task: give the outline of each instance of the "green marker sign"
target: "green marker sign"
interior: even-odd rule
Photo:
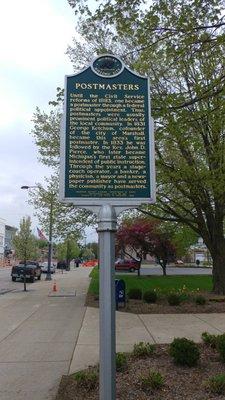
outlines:
[[[64,124],[61,137],[61,199],[68,202],[73,202],[78,205],[100,205],[107,203],[114,205],[136,205],[146,202],[154,202],[155,195],[154,148],[152,122],[150,114],[150,107],[149,84],[148,78],[140,76],[129,70],[118,57],[110,55],[102,55],[93,61],[89,67],[77,74],[66,77],[65,94]]]

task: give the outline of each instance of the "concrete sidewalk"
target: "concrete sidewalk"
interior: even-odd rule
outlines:
[[[52,293],[53,281],[36,281],[32,284],[27,284],[28,292],[23,292],[23,283],[15,283],[16,291],[0,296],[0,400],[50,400],[54,399],[62,375],[69,372],[70,365],[76,343],[86,309],[84,305],[86,293],[89,283],[89,276],[90,270],[83,268],[79,268],[63,274],[59,273],[54,275],[58,289],[57,293]]]
[[[18,282],[14,284],[17,290],[0,296],[0,400],[54,400],[62,374],[71,373],[97,363],[99,359],[99,310],[95,308],[86,308],[84,305],[87,289],[89,285],[90,268],[78,268],[62,274],[58,273],[53,277],[56,281],[58,292],[52,293],[53,282],[42,281],[27,285],[29,292],[23,292],[23,284]],[[225,314],[187,314],[139,315],[117,312],[116,316],[117,320],[117,351],[130,351],[135,343],[142,341],[153,343],[169,343],[177,336],[190,338],[196,341],[200,341],[202,332],[206,331],[217,334],[225,332]]]
[[[220,334],[225,332],[225,313],[215,314],[151,314],[139,315],[120,312],[116,312],[116,348],[117,352],[122,352],[131,351],[134,344],[142,341],[152,343],[170,343],[176,337],[185,337],[193,340],[196,342],[201,342],[201,334],[206,331],[212,334]],[[99,361],[99,310],[96,308],[87,308],[71,364],[70,369],[70,373],[83,369],[95,364]]]

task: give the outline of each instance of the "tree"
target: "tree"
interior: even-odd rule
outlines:
[[[82,235],[84,227],[92,223],[93,217],[91,213],[85,210],[76,208],[73,204],[64,204],[58,201],[58,195],[59,185],[57,177],[51,176],[50,178],[45,180],[47,185],[46,187],[38,183],[35,190],[29,190],[29,202],[33,204],[36,210],[35,214],[38,218],[41,225],[49,235],[50,224],[52,227],[53,237],[64,239],[71,234],[78,240]]]
[[[15,248],[15,252],[17,257],[25,263],[30,259],[32,260],[32,259],[36,258],[37,254],[37,245],[35,236],[31,233],[31,221],[30,217],[23,217],[20,223],[20,229],[15,235],[13,239],[13,244]]]
[[[172,239],[172,241],[176,248],[176,254],[178,258],[185,256],[188,252],[191,246],[197,243],[198,237],[199,237],[197,233],[192,230],[186,225],[181,225],[180,223],[176,223],[174,227],[174,231]]]
[[[73,204],[64,204],[58,201],[59,183],[60,146],[59,148],[60,138],[60,121],[62,114],[63,90],[57,88],[56,100],[49,102],[52,108],[48,114],[37,108],[33,118],[33,128],[31,132],[38,150],[40,163],[52,168],[53,172],[50,178],[45,178],[46,188],[42,184],[37,184],[37,190],[29,191],[30,198],[30,202],[36,209],[36,215],[47,233],[49,230],[50,207],[53,206],[53,215],[52,213],[54,233],[56,237],[64,238],[70,233],[76,234],[78,238],[81,234],[85,226],[89,226],[95,222],[95,216],[89,211],[75,207]]]
[[[120,225],[116,234],[116,250],[117,254],[127,255],[132,258],[140,261],[140,266],[143,259],[148,254],[155,257],[162,268],[164,277],[166,274],[166,267],[168,262],[174,259],[176,251],[175,247],[169,238],[167,232],[162,232],[159,221],[148,218],[138,218],[125,221]]]
[[[211,255],[213,262],[213,292],[225,294],[225,244],[224,229],[225,207],[225,139],[224,131],[225,119],[225,110],[224,93],[225,89],[224,60],[225,56],[224,7],[222,0],[170,0],[154,0],[149,8],[143,0],[127,1],[115,0],[111,2],[102,0],[94,11],[90,10],[86,2],[71,0],[67,0],[80,16],[81,33],[88,39],[88,29],[92,31],[94,42],[99,32],[98,26],[105,27],[101,35],[114,35],[114,43],[107,49],[110,53],[115,48],[120,48],[124,60],[130,60],[130,66],[141,74],[146,74],[150,77],[152,98],[152,110],[155,121],[157,181],[157,204],[153,207],[143,207],[142,210],[155,217],[168,221],[184,223],[202,237]],[[129,49],[124,49],[124,38],[129,42]]]
[[[91,250],[93,254],[95,259],[99,258],[98,257],[98,243],[94,242],[89,242],[91,243],[87,243],[86,247],[90,249]]]
[[[86,246],[86,247],[83,248],[81,252],[81,257],[85,260],[91,260],[95,259],[95,254],[92,249],[92,248]]]
[[[67,266],[68,268],[70,264],[70,261],[79,256],[80,251],[79,247],[77,243],[76,237],[73,235],[68,235],[64,242],[57,245],[57,256],[58,260],[66,260]]]

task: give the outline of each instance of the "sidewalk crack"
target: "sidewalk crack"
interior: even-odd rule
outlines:
[[[193,314],[195,317],[196,318],[197,318],[201,321],[205,323],[216,330],[221,333],[225,332],[224,331],[219,329],[220,328],[217,328],[213,325],[207,321],[205,319]]]
[[[155,344],[157,343],[157,342],[152,334],[149,330],[147,326],[140,316],[141,315],[137,314],[138,317],[142,323],[152,339]]]

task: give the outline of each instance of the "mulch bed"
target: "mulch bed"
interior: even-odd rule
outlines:
[[[225,313],[225,296],[217,296],[213,294],[206,292],[196,294],[196,296],[200,294],[206,298],[206,305],[196,305],[193,299],[188,300],[183,302],[178,306],[170,306],[165,298],[158,299],[156,304],[148,304],[140,300],[135,300],[129,299],[124,307],[119,307],[119,311],[132,313],[139,314],[161,314],[196,313]],[[99,307],[98,297],[92,294],[88,293],[86,300],[86,305],[90,307]]]
[[[210,400],[225,400],[225,394],[221,395],[210,393],[205,384],[207,379],[217,374],[225,373],[225,365],[219,359],[217,351],[203,344],[199,344],[201,356],[198,366],[192,368],[175,365],[171,357],[168,352],[169,345],[156,345],[154,353],[148,358],[135,358],[129,355],[127,371],[117,373],[116,382],[117,393],[116,400]],[[55,400],[99,400],[99,391],[98,382],[96,388],[91,390],[86,390],[86,388],[78,385],[72,375],[70,376],[63,376],[61,382],[58,393]],[[141,384],[141,378],[145,377],[150,370],[160,371],[164,378],[164,385],[159,389],[144,389]]]

